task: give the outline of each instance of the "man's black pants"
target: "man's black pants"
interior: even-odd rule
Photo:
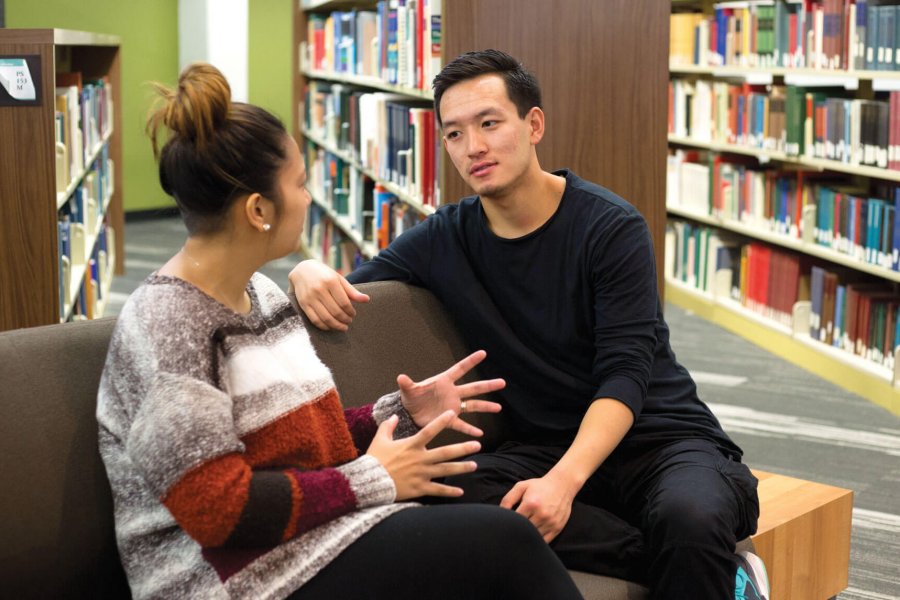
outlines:
[[[627,579],[648,585],[653,599],[733,599],[736,568],[734,553],[736,542],[755,532],[759,513],[756,479],[746,466],[722,454],[713,443],[703,440],[686,440],[667,443],[648,451],[629,454],[620,447],[588,481],[573,504],[570,520],[550,546],[568,568]],[[507,441],[495,451],[472,456],[480,468],[473,473],[447,478],[446,483],[463,488],[466,493],[456,501],[498,504],[516,482],[541,477],[560,460],[568,446],[539,446]]]

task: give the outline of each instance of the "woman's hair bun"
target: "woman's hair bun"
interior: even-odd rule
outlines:
[[[226,122],[231,106],[231,90],[226,78],[217,68],[207,63],[193,63],[183,70],[179,78],[177,89],[174,90],[160,84],[153,84],[163,103],[151,113],[147,123],[147,131],[153,143],[154,153],[158,156],[158,130],[162,127],[170,131],[172,136],[179,137],[194,144],[199,151],[203,152],[218,128]]]

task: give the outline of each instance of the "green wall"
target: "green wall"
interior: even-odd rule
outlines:
[[[249,102],[263,107],[279,117],[284,123],[288,131],[292,131],[291,91],[292,28],[293,0],[249,0],[249,46],[248,53],[249,86],[248,94]]]
[[[144,121],[153,96],[146,81],[158,81],[172,86],[178,79],[178,0],[5,0],[7,28],[62,28],[114,34],[122,38],[123,117],[124,201],[126,212],[172,206],[172,200],[161,190],[149,141],[143,133]],[[291,90],[292,23],[293,0],[249,0],[249,101],[268,109],[282,119],[288,131],[292,131]]]
[[[159,186],[157,171],[149,141],[143,133],[144,121],[153,96],[146,81],[158,81],[172,86],[178,79],[178,0],[5,0],[7,28],[61,28],[119,35],[121,39],[122,99],[123,141],[124,205],[126,211],[144,210],[174,205]]]

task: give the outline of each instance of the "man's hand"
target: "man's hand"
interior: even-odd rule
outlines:
[[[418,427],[424,427],[448,410],[452,411],[457,415],[449,425],[450,428],[470,436],[482,436],[483,431],[457,417],[460,412],[483,412],[496,413],[502,409],[498,403],[477,399],[468,399],[474,396],[486,394],[504,388],[506,383],[503,379],[481,380],[466,384],[456,385],[455,381],[462,377],[486,357],[486,351],[480,350],[470,355],[443,372],[417,383],[404,374],[398,376],[397,381],[401,394],[402,403]]]
[[[351,302],[369,302],[369,297],[355,289],[345,278],[329,267],[316,260],[307,260],[299,263],[289,274],[290,290],[296,297],[298,305],[313,325],[320,329],[345,331],[357,313]]]
[[[547,543],[551,542],[565,526],[569,519],[575,494],[570,491],[570,485],[556,477],[551,471],[541,478],[519,481],[501,500],[500,506],[509,509],[515,508],[516,512],[526,517],[537,529]]]

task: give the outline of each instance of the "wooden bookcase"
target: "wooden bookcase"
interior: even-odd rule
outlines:
[[[123,243],[124,222],[122,180],[120,41],[114,36],[56,29],[0,29],[0,57],[37,56],[40,62],[40,106],[0,106],[0,138],[3,148],[0,158],[0,250],[0,330],[60,323],[61,313],[58,241],[58,211],[68,200],[65,192],[58,194],[55,140],[55,73],[60,70],[81,72],[85,79],[108,78],[112,93],[112,128],[107,139],[109,156],[113,163],[112,188],[104,218],[115,233],[115,272],[121,274],[124,268]],[[67,187],[70,195],[77,181]],[[81,281],[72,281],[71,286],[79,286]]]
[[[667,279],[667,296],[671,301],[744,337],[779,356],[879,405],[900,416],[900,355],[892,351],[893,369],[847,350],[812,338],[810,334],[811,301],[797,301],[789,312],[790,323],[779,322],[729,297],[730,276],[708,291],[701,291],[677,278]],[[723,214],[713,209],[700,210],[673,202],[667,209],[669,219],[689,223],[747,243],[761,243],[779,252],[800,257],[803,263],[820,264],[841,275],[841,284],[866,283],[880,284],[900,295],[900,273],[885,265],[867,261],[847,250],[836,249],[815,240],[816,210],[824,209],[809,201],[802,209],[802,218],[794,220],[794,228],[786,232],[758,220]],[[841,68],[798,66],[754,66],[752,56],[740,65],[727,58],[721,66],[691,64],[684,55],[670,63],[670,75],[673,80],[723,82],[767,88],[771,100],[773,89],[794,87],[810,92],[822,91],[823,96],[853,100],[883,99],[884,93],[900,89],[900,70],[866,70],[857,65]],[[893,190],[900,181],[900,171],[846,160],[825,158],[808,152],[786,152],[777,147],[760,147],[745,143],[737,144],[721,139],[721,132],[714,132],[711,139],[702,139],[695,135],[667,135],[670,148],[710,153],[714,156],[729,156],[758,170],[770,164],[782,171],[829,175],[835,179],[833,186],[851,189],[891,190],[890,203],[894,202]],[[711,16],[718,4],[711,0],[688,0],[672,4],[676,12],[691,12]],[[870,194],[851,192],[870,201],[879,194],[873,190]],[[752,4],[736,10],[753,10]],[[689,39],[674,33],[673,38]]]
[[[547,170],[570,168],[581,177],[607,187],[635,205],[646,218],[655,242],[661,294],[663,289],[662,261],[665,218],[666,97],[669,18],[669,4],[652,0],[562,0],[550,3],[545,0],[444,0],[442,7],[442,64],[471,49],[499,48],[515,56],[536,74],[542,86],[548,130],[538,149],[541,166]],[[299,46],[307,36],[307,13],[375,7],[376,2],[307,0],[295,3],[293,86],[295,137],[304,142],[303,119],[304,88],[310,75],[301,70]],[[442,156],[440,185],[442,203],[454,202],[470,193],[444,152]],[[343,79],[367,88],[365,80]],[[409,97],[421,99],[419,91]]]

